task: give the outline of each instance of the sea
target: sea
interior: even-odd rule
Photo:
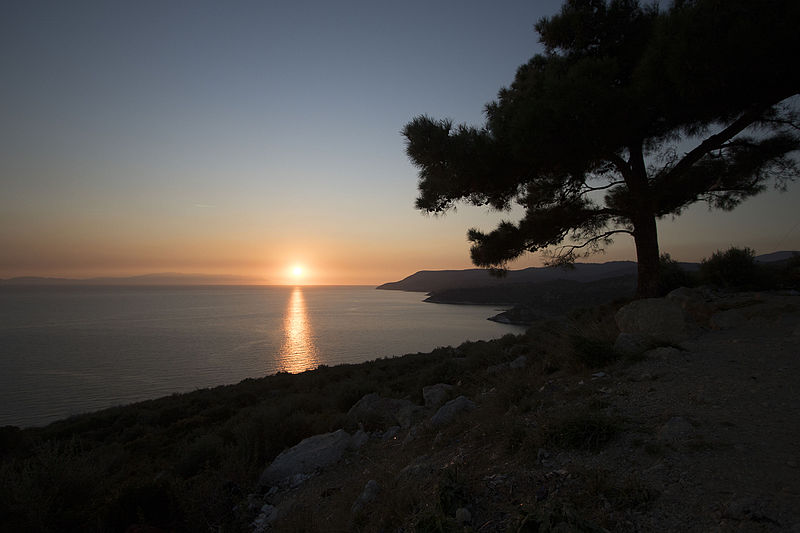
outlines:
[[[497,307],[424,303],[424,293],[378,290],[372,287],[264,286],[118,286],[0,286],[0,425],[40,426],[68,416],[167,395],[222,385],[281,372],[297,373],[323,365],[354,363],[411,353],[428,352],[439,346],[455,346],[467,340],[485,340],[524,331],[522,327],[496,323],[486,319],[502,310]]]

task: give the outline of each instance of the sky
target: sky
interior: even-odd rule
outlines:
[[[66,277],[121,276],[166,272],[246,275],[265,283],[293,283],[292,268],[302,264],[304,284],[375,284],[402,278],[418,270],[471,268],[465,230],[473,226],[489,231],[502,219],[514,219],[520,215],[464,206],[440,218],[415,211],[417,172],[405,155],[401,128],[420,113],[474,125],[483,124],[483,109],[513,78],[517,67],[542,50],[533,27],[538,18],[558,12],[561,1],[253,1],[62,1],[6,0],[0,12],[0,278],[28,275]],[[800,185],[781,195],[771,190],[729,213],[709,212],[701,205],[659,225],[661,250],[680,260],[695,261],[731,246],[748,246],[760,253],[800,248]],[[632,241],[622,237],[595,261],[635,259]],[[529,255],[509,265],[512,269],[542,265],[538,255]]]

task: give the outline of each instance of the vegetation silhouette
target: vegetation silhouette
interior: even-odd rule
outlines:
[[[430,213],[444,213],[460,201],[505,211],[516,203],[525,210],[519,223],[504,221],[488,234],[472,228],[468,233],[473,264],[503,271],[508,262],[528,252],[544,250],[550,264],[571,264],[575,258],[602,250],[619,233],[634,237],[638,266],[638,296],[657,296],[660,290],[657,219],[676,214],[695,202],[704,201],[712,208],[729,210],[773,182],[781,190],[798,175],[793,153],[800,147],[800,115],[797,110],[800,77],[794,58],[800,50],[800,3],[790,0],[676,0],[666,9],[632,0],[568,0],[557,15],[539,20],[535,27],[546,50],[519,68],[511,86],[500,90],[497,100],[486,105],[486,124],[478,128],[422,115],[404,126],[408,157],[419,170],[417,208]]]

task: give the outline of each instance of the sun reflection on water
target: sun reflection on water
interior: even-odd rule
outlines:
[[[302,372],[318,365],[318,360],[315,346],[312,338],[310,324],[306,309],[302,288],[298,286],[294,288],[289,300],[284,321],[284,340],[280,356],[279,371],[294,373]]]

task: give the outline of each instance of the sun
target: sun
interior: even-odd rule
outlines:
[[[294,265],[291,269],[292,276],[296,279],[302,278],[304,271],[303,267],[299,265]]]

